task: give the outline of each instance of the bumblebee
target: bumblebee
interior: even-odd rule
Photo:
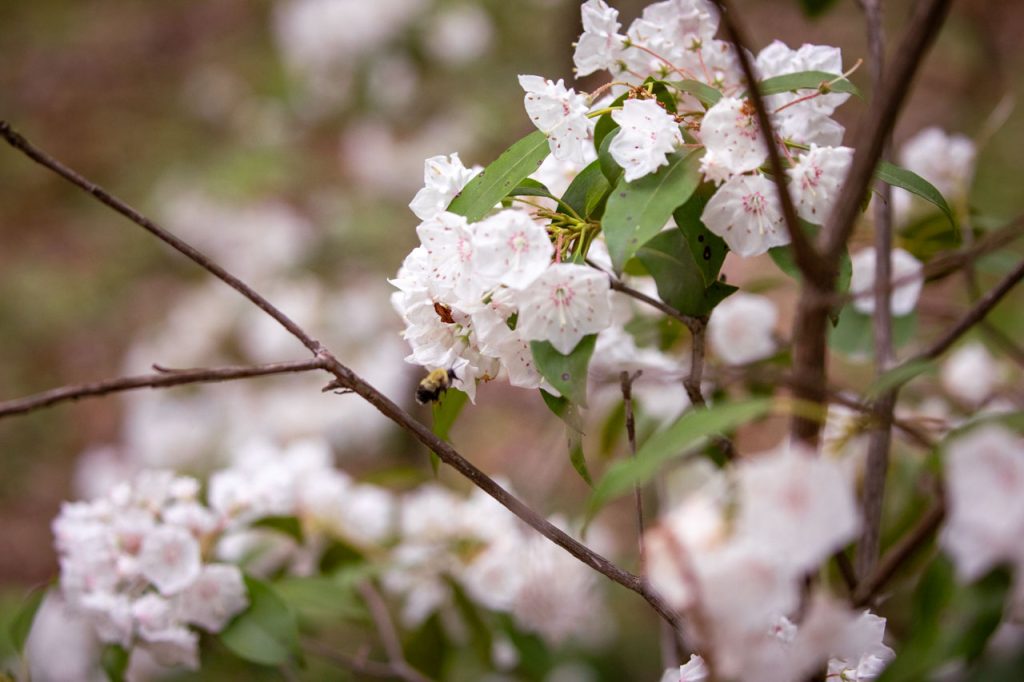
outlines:
[[[438,401],[451,385],[451,381],[458,378],[453,369],[447,369],[439,368],[430,372],[422,379],[417,388],[415,396],[418,403],[421,404]]]

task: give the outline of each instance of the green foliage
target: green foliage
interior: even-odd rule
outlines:
[[[534,341],[530,344],[533,357],[538,370],[563,396],[576,405],[586,406],[587,368],[595,346],[596,333],[584,337],[568,355],[563,355],[548,342],[542,341]]]
[[[569,207],[584,219],[594,218],[599,220],[604,210],[604,203],[612,187],[602,171],[600,161],[596,160],[581,171],[574,179],[567,189],[561,200],[562,205]]]
[[[680,152],[668,156],[668,165],[661,168],[656,173],[645,176],[633,182],[618,181],[608,199],[602,225],[612,262],[616,272],[621,272],[626,262],[649,240],[661,231],[675,210],[689,199],[700,183],[700,173],[698,167],[701,153],[697,150],[690,152]]]
[[[346,620],[363,620],[366,616],[366,609],[351,586],[332,576],[289,576],[276,581],[274,587],[278,595],[303,623],[331,625]]]
[[[707,107],[711,107],[721,99],[722,95],[721,91],[706,84],[700,81],[687,79],[680,81],[673,81],[669,83],[670,86],[681,92],[692,95]]]
[[[535,131],[516,142],[468,183],[461,193],[454,198],[449,207],[449,211],[465,216],[469,222],[476,222],[485,216],[503,199],[536,170],[550,152],[547,137],[541,131]]]
[[[801,90],[817,90],[822,89],[826,92],[846,93],[861,97],[861,93],[854,84],[840,75],[819,71],[805,71],[768,78],[759,83],[759,90],[763,96],[779,94]]]
[[[957,249],[962,245],[963,241],[960,231],[950,224],[949,220],[940,212],[934,211],[928,213],[900,228],[899,233],[899,245],[920,260],[926,262],[942,252]]]
[[[598,160],[601,171],[608,182],[610,187],[613,188],[618,184],[623,173],[623,169],[615,161],[610,152],[610,146],[615,136],[619,132],[617,127],[605,137],[598,149]]]
[[[698,260],[704,259],[692,253],[690,244],[679,228],[660,232],[637,252],[637,256],[655,280],[660,298],[666,303],[684,314],[699,317],[709,314],[714,306],[738,289],[715,279],[708,284]]]
[[[884,373],[875,380],[866,392],[866,397],[873,398],[887,391],[900,386],[923,374],[930,372],[935,368],[937,363],[932,360],[923,359],[908,362],[897,366]]]
[[[836,4],[837,0],[798,0],[802,10],[808,17],[816,18],[822,15],[831,9]]]
[[[705,205],[710,199],[715,190],[712,184],[704,183],[694,193],[689,200],[673,212],[673,218],[686,239],[690,250],[702,274],[706,286],[717,280],[728,251],[725,241],[706,228],[701,219]]]
[[[619,125],[614,121],[609,112],[601,115],[595,125],[594,134],[594,144],[596,149],[599,149],[607,143],[609,135],[619,128]],[[610,104],[610,108],[620,108],[628,97],[628,93],[624,93],[618,97]]]
[[[110,682],[123,682],[128,666],[130,659],[130,652],[123,647],[118,645],[109,645],[103,648],[100,659],[100,663],[103,670]]]
[[[298,519],[293,516],[267,516],[253,522],[252,526],[259,528],[265,528],[277,531],[294,539],[301,544],[303,541],[303,534],[301,525]]]
[[[237,656],[249,662],[270,666],[283,665],[300,657],[298,624],[294,612],[269,584],[247,575],[245,581],[250,604],[249,608],[234,619],[219,635],[220,641]]]
[[[48,585],[34,589],[27,595],[18,608],[9,626],[9,634],[12,645],[16,653],[22,654],[36,615],[48,591]]]
[[[450,430],[468,401],[468,395],[462,391],[454,388],[449,388],[438,401],[432,404],[432,429],[435,435],[448,442]],[[436,453],[431,452],[431,464],[436,476],[440,463],[440,459]]]
[[[846,355],[868,357],[873,355],[874,342],[872,317],[858,311],[851,306],[847,306],[829,336],[829,345],[835,350]],[[901,348],[913,338],[917,328],[917,313],[892,318],[892,333],[894,348]]]
[[[922,177],[911,171],[882,160],[875,171],[875,176],[880,180],[892,186],[904,189],[912,193],[937,207],[948,219],[953,228],[958,229],[954,213],[940,192],[930,183]]]
[[[588,511],[589,519],[609,501],[633,489],[634,485],[644,485],[654,477],[667,462],[687,454],[704,438],[724,433],[765,415],[772,407],[771,399],[754,399],[743,402],[718,404],[702,410],[688,411],[666,429],[655,434],[641,446],[634,458],[621,460],[611,467],[600,480],[591,496]]]

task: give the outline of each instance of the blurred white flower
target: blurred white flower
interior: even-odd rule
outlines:
[[[902,166],[916,173],[929,182],[955,207],[966,198],[973,180],[977,150],[972,140],[961,134],[949,134],[937,127],[930,127],[920,131],[903,144],[899,156]],[[912,195],[903,189],[893,188],[894,213],[897,221],[905,221],[913,216],[916,207],[923,205]]]
[[[432,57],[440,62],[455,65],[465,64],[483,56],[493,42],[494,27],[491,18],[485,9],[477,5],[465,3],[453,6],[442,6],[439,13],[430,22],[424,35],[426,48]]]
[[[598,70],[612,70],[620,58],[625,37],[619,34],[618,11],[610,7],[602,0],[588,0],[580,6],[583,30],[576,44],[573,58],[577,77],[586,76]]]
[[[776,349],[774,333],[778,318],[778,309],[772,300],[760,295],[737,293],[724,300],[716,307],[708,322],[708,340],[711,348],[718,358],[727,364],[740,365],[756,361],[772,355]]]
[[[940,376],[942,386],[948,394],[969,407],[976,407],[982,404],[992,396],[1000,378],[1000,368],[996,361],[983,345],[976,341],[962,346],[952,353],[942,364]]]
[[[896,247],[891,253],[891,308],[893,316],[904,316],[914,311],[923,285],[922,264],[911,253]],[[852,276],[849,290],[854,308],[861,313],[870,314],[874,312],[875,306],[874,290],[875,286],[876,256],[875,249],[870,247],[861,250],[851,256]]]
[[[200,574],[195,581],[175,598],[175,604],[179,617],[210,632],[220,632],[233,617],[245,609],[249,604],[241,571],[236,566],[225,564],[208,564],[203,567]]]
[[[169,526],[162,526],[149,533],[144,537],[139,554],[140,569],[144,577],[154,584],[162,594],[167,595],[178,593],[194,582],[199,575],[201,566],[199,545],[189,531],[179,527]]]

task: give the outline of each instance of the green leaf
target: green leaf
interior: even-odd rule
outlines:
[[[260,519],[252,523],[254,527],[271,529],[282,533],[291,537],[301,544],[303,541],[303,533],[301,525],[297,517],[291,516],[268,516]]]
[[[936,367],[936,361],[925,359],[919,359],[899,365],[887,371],[877,378],[867,390],[866,397],[873,399],[885,392],[901,386],[919,376],[930,371]]]
[[[594,349],[596,333],[584,337],[568,355],[563,355],[547,341],[531,341],[531,351],[538,370],[563,396],[576,405],[586,406],[587,368]]]
[[[128,666],[130,658],[130,652],[120,645],[109,645],[103,648],[100,661],[102,668],[110,682],[123,682]]]
[[[830,331],[829,344],[835,351],[852,356],[872,357],[874,348],[873,323],[871,316],[859,312],[850,304],[843,309],[843,313],[835,327]],[[917,316],[915,312],[905,316],[892,317],[893,346],[899,348],[909,342],[914,336],[917,326]]]
[[[295,614],[269,584],[247,575],[245,581],[250,603],[249,608],[234,619],[218,636],[228,649],[244,660],[262,665],[275,666],[284,664],[299,657],[299,633]]]
[[[840,75],[821,71],[804,71],[795,73],[786,74],[766,79],[759,83],[759,89],[763,96],[779,94],[801,90],[817,90],[827,83],[827,92],[846,93],[861,97],[861,93],[851,82]]]
[[[568,434],[570,462],[575,470],[589,487],[593,487],[594,483],[587,464],[582,444],[582,438],[579,432],[574,433],[570,431]]]
[[[799,0],[799,3],[805,15],[814,18],[821,16],[833,6],[836,4],[836,0]]]
[[[685,153],[675,153],[668,157],[669,163],[653,174],[642,177],[631,183],[620,180],[610,194],[602,222],[602,226],[613,265],[617,273],[621,273],[624,265],[645,243],[661,231],[675,209],[684,204],[699,186],[701,176],[698,169],[700,149]]]
[[[516,142],[468,183],[466,187],[453,200],[447,210],[464,216],[470,222],[476,222],[488,214],[495,206],[537,169],[550,152],[547,138],[541,131],[535,131]]]
[[[729,249],[724,240],[707,229],[701,219],[705,205],[715,191],[714,186],[707,182],[698,188],[687,202],[673,212],[673,218],[686,239],[691,253],[700,269],[706,285],[710,285],[716,281]]]
[[[600,161],[596,160],[581,171],[574,179],[567,189],[562,198],[562,203],[572,208],[580,216],[584,218],[594,217],[598,219],[603,211],[602,203],[612,188],[601,169]]]
[[[306,577],[290,576],[281,579],[275,583],[275,590],[288,607],[305,620],[321,623],[336,623],[340,620],[357,620],[366,617],[366,609],[352,588],[343,584],[331,577],[323,576],[310,576]]]
[[[647,242],[637,253],[637,257],[655,280],[660,299],[683,314],[699,317],[707,315],[714,306],[736,289],[720,282],[714,281],[709,285],[705,282],[704,275],[683,233],[679,228],[661,232]]]
[[[960,231],[951,226],[945,215],[938,211],[930,211],[899,229],[899,245],[923,262],[927,262],[940,253],[957,249],[962,245],[963,239]]]
[[[599,482],[591,496],[588,512],[590,518],[610,500],[633,489],[634,485],[643,485],[654,477],[665,463],[686,453],[701,440],[710,436],[723,433],[765,415],[772,407],[771,399],[755,399],[743,402],[718,404],[705,409],[688,411],[669,427],[653,435],[638,451],[634,458],[619,461],[608,470]]]
[[[438,401],[433,404],[432,411],[433,420],[432,427],[433,433],[443,440],[448,441],[451,428],[467,403],[469,398],[463,391],[453,388],[449,388]],[[436,476],[440,461],[436,453],[431,452],[431,465]]]
[[[875,171],[875,176],[880,180],[894,187],[901,188],[910,192],[939,208],[948,219],[953,228],[958,230],[956,220],[952,210],[941,193],[930,183],[922,177],[911,171],[882,160]]]
[[[594,133],[594,141],[595,149],[600,149],[604,144],[611,133],[620,127],[614,120],[608,112],[600,116],[595,126]],[[629,93],[624,93],[611,102],[610,108],[620,108],[627,98]]]
[[[679,91],[692,95],[708,108],[714,105],[722,98],[722,93],[717,89],[700,81],[687,79],[687,80],[669,82],[669,85]]]
[[[520,196],[536,196],[558,200],[543,183],[528,177],[522,180],[508,193],[507,197]]]
[[[10,639],[16,653],[21,654],[30,633],[36,614],[48,591],[48,586],[42,586],[34,589],[25,597],[10,623],[9,630]]]
[[[610,146],[614,138],[618,131],[618,127],[603,139],[598,151],[598,160],[601,171],[612,189],[617,185],[623,173],[623,169],[619,166],[610,153]]]

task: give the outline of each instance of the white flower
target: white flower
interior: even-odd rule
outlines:
[[[142,645],[153,657],[160,664],[166,666],[181,666],[191,670],[197,670],[199,666],[198,647],[199,639],[196,633],[183,626],[172,626],[162,630],[144,633]]]
[[[665,62],[688,66],[695,72],[689,75],[707,80],[703,69],[693,68],[694,63],[699,64],[699,59],[690,58],[692,54],[700,49],[705,42],[710,42],[717,30],[718,24],[718,15],[712,4],[703,0],[667,0],[648,5],[640,17],[632,23],[627,33],[631,43],[643,46],[658,56],[654,56],[645,51],[627,48],[623,53],[624,60],[631,70],[635,71],[642,77],[670,72],[670,68]]]
[[[927,180],[949,199],[961,198],[966,195],[973,177],[975,160],[977,151],[972,140],[961,134],[948,134],[936,127],[930,127],[921,131],[905,142],[900,151],[900,160],[903,166]]]
[[[526,212],[515,210],[504,210],[476,224],[474,233],[476,270],[489,281],[495,281],[515,289],[523,289],[535,280],[549,265],[554,252],[554,248],[544,226],[536,222]]]
[[[844,682],[865,682],[876,679],[895,656],[895,652],[883,642],[886,620],[865,610],[849,629],[848,640],[856,645],[841,655],[837,650],[829,653],[839,656],[828,661],[828,675]]]
[[[789,188],[793,198],[797,214],[806,221],[820,225],[826,220],[845,181],[853,156],[853,149],[846,147],[820,147],[812,143],[810,149],[799,158],[794,166],[787,170],[790,180]]]
[[[778,199],[777,189],[773,182],[762,175],[738,175],[727,181],[712,197],[705,206],[701,219],[710,231],[723,238],[731,250],[740,256],[747,257],[763,254],[771,248],[789,243],[790,238],[785,226]]]
[[[441,293],[450,292],[468,303],[478,300],[487,288],[495,283],[490,280],[484,280],[476,270],[476,248],[471,227],[463,216],[445,211],[417,226],[417,233],[427,254],[431,279]]]
[[[891,309],[893,316],[901,316],[909,314],[915,309],[923,284],[922,264],[911,253],[899,248],[892,250],[891,261],[892,278]],[[850,286],[850,294],[853,298],[853,307],[864,315],[874,313],[875,301],[874,297],[876,256],[874,248],[865,248],[852,256],[852,276]]]
[[[1023,561],[1020,539],[1024,533],[1024,441],[1017,435],[998,425],[983,425],[952,441],[948,447],[945,468],[949,510],[946,525],[940,536],[940,543],[951,557],[962,580],[971,581],[983,575],[986,570],[1004,559]]]
[[[744,461],[737,471],[740,491],[740,508],[736,532],[764,553],[785,564],[797,573],[811,570],[854,537],[860,524],[851,482],[846,479],[838,463],[792,447],[783,447],[779,451]]]
[[[164,595],[171,595],[181,591],[193,583],[200,573],[200,548],[194,537],[185,529],[173,526],[161,526],[150,533],[144,538],[139,555],[139,563],[142,574]]]
[[[561,160],[570,160],[577,163],[583,163],[585,158],[584,147],[588,143],[590,132],[590,122],[587,116],[588,107],[586,96],[565,87],[561,79],[555,82],[537,76],[519,75],[519,83],[526,93],[524,100],[524,106],[534,125],[548,137],[552,155]]]
[[[479,167],[467,168],[463,165],[457,152],[447,156],[434,156],[424,160],[424,187],[419,190],[409,206],[415,215],[422,220],[429,220],[445,210],[454,198],[480,171]]]
[[[802,45],[799,49],[793,50],[779,40],[775,40],[758,54],[755,64],[762,79],[793,73],[808,71],[818,71],[839,75],[843,73],[841,50],[836,47],[807,44]],[[835,109],[849,98],[849,93],[832,93],[820,95],[792,107],[787,108],[785,112],[804,109],[813,109],[830,115]],[[807,95],[809,91],[801,91],[796,93],[783,93],[766,98],[766,105],[773,109]]]
[[[632,99],[624,102],[622,108],[611,113],[612,118],[620,127],[609,147],[609,152],[617,164],[624,169],[625,181],[630,182],[653,172],[668,162],[667,155],[684,143],[677,121],[654,100],[647,99],[643,100]]]
[[[970,407],[975,407],[985,402],[992,394],[999,379],[999,366],[982,344],[974,342],[964,345],[951,354],[942,365],[940,377],[942,385],[948,394]]]
[[[131,610],[131,602],[126,595],[99,591],[95,591],[80,597],[75,605],[80,612],[84,613],[95,629],[96,634],[100,640],[106,643],[116,643],[127,648],[130,644],[133,630],[133,618]]]
[[[677,668],[666,670],[661,678],[661,682],[703,682],[708,679],[708,669],[702,657],[692,653],[687,663]]]
[[[737,293],[725,300],[716,307],[708,325],[708,340],[712,349],[721,360],[732,365],[741,365],[765,358],[775,352],[776,344],[773,336],[778,317],[778,310],[771,299],[758,295]]]
[[[150,633],[160,631],[172,626],[174,622],[174,615],[171,604],[168,600],[152,592],[144,595],[131,604],[132,616],[140,633],[144,637]]]
[[[562,354],[569,354],[584,336],[601,331],[610,324],[611,305],[608,276],[584,265],[560,263],[552,265],[526,289],[517,296],[519,314],[517,329],[525,340],[539,340],[548,341]]]
[[[588,0],[581,7],[581,15],[584,30],[576,45],[573,59],[578,77],[585,76],[599,70],[611,70],[619,59],[625,37],[619,34],[620,23],[617,21],[618,11],[609,7],[603,0]]]
[[[700,138],[706,149],[702,164],[702,170],[711,180],[722,181],[733,175],[755,170],[761,166],[767,158],[768,151],[756,119],[756,113],[747,100],[733,97],[724,97],[707,111],[701,123]]]
[[[212,564],[204,566],[196,581],[175,598],[179,616],[184,620],[203,628],[210,632],[220,632],[234,616],[247,608],[249,603],[241,572],[236,566],[224,564]]]

